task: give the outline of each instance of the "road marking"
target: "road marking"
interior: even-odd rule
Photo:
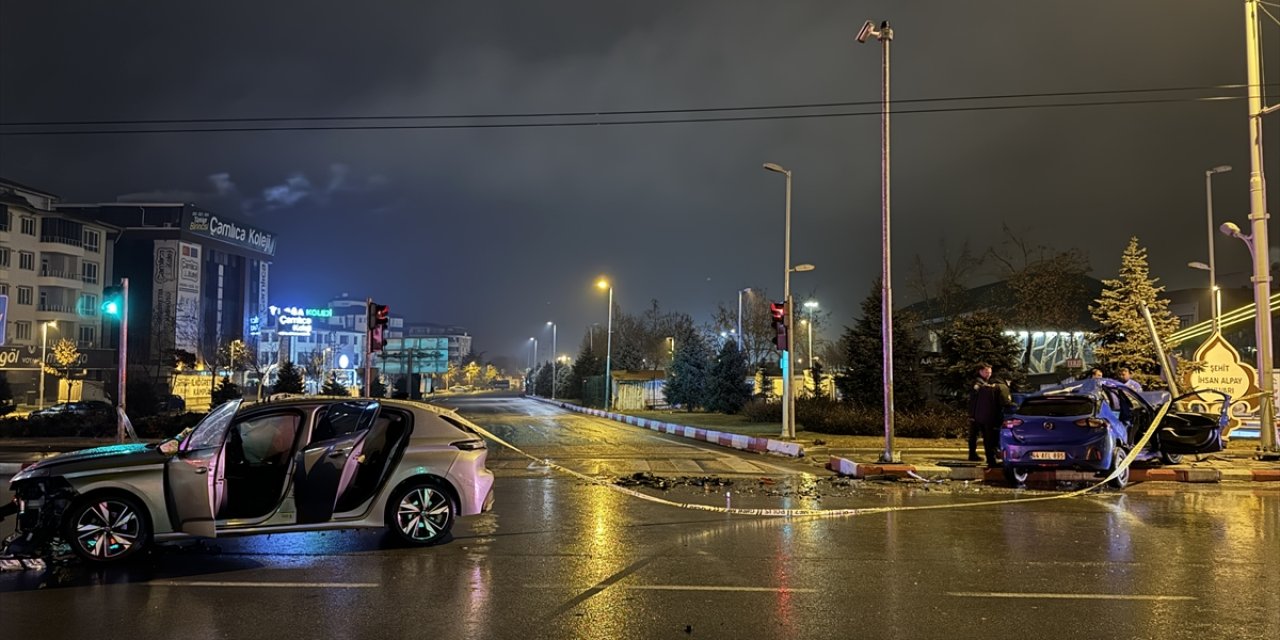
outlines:
[[[239,588],[243,587],[252,588],[335,588],[339,589],[356,588],[376,588],[382,586],[377,583],[332,583],[310,582],[253,582],[245,581],[241,582],[231,581],[168,581],[164,582],[150,582],[147,586],[158,587],[228,587]]]
[[[816,593],[818,589],[802,588],[774,587],[749,587],[705,585],[614,585],[608,588],[615,590],[685,591],[731,592],[804,593]],[[551,585],[525,584],[524,588],[541,589],[555,589],[574,588],[563,585]]]
[[[956,597],[986,598],[1029,599],[1070,599],[1103,600],[1163,601],[1187,601],[1196,600],[1196,597],[1186,596],[1153,595],[1101,594],[1040,593],[973,592],[947,592],[946,595]]]

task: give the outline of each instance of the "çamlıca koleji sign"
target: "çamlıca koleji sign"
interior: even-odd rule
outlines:
[[[186,214],[183,227],[186,232],[202,237],[207,237],[273,257],[276,249],[276,239],[274,234],[245,224],[227,219],[204,211],[193,210]]]

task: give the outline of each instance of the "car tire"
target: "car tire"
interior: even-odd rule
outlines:
[[[1176,465],[1181,463],[1183,459],[1183,454],[1168,453],[1162,452],[1160,455],[1161,462],[1166,465]]]
[[[1122,490],[1128,485],[1130,476],[1130,468],[1126,467],[1122,473],[1107,482],[1107,486],[1113,489]],[[1122,446],[1118,444],[1113,447],[1112,462],[1108,470],[1108,475],[1117,468],[1127,455],[1127,450]]]
[[[88,496],[75,501],[64,515],[64,539],[77,556],[90,563],[102,565],[121,563],[142,553],[150,546],[152,533],[149,518],[142,504],[133,497],[120,494],[101,494]]]
[[[416,480],[404,484],[391,495],[386,507],[385,521],[388,529],[399,541],[416,546],[430,546],[444,541],[450,532],[458,510],[455,501],[440,482],[432,480]]]
[[[1030,476],[1030,470],[1024,467],[1020,467],[1004,466],[1004,476],[1008,484],[1015,486],[1024,486]]]

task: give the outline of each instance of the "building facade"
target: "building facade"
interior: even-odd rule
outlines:
[[[279,364],[287,360],[303,369],[308,392],[318,391],[329,374],[349,388],[362,386],[366,352],[367,324],[367,302],[343,294],[324,306],[300,307],[295,304],[270,304],[259,328],[256,321],[250,332],[250,342],[257,345],[257,368],[263,372],[268,385],[274,384]],[[389,319],[389,338],[402,337],[404,320],[393,315]]]
[[[118,228],[97,219],[72,216],[58,210],[59,196],[0,178],[0,294],[7,297],[4,325],[4,347],[8,356],[0,359],[17,401],[24,404],[42,404],[33,395],[39,387],[39,359],[50,361],[51,346],[61,339],[71,340],[83,353],[95,349],[102,343],[102,322],[99,309],[104,285],[111,280]],[[46,400],[56,400],[57,383],[46,386]]]
[[[430,323],[421,322],[417,323],[405,323],[403,337],[412,338],[443,337],[448,339],[449,362],[456,364],[460,363],[472,353],[472,338],[466,328],[454,325],[445,325]]]

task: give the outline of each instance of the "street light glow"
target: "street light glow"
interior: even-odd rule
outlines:
[[[797,272],[804,272],[813,271],[816,267],[812,264],[801,264],[793,267],[792,271]]]
[[[602,277],[597,281],[596,286],[600,289],[604,290],[609,288],[609,284],[607,280]]]

